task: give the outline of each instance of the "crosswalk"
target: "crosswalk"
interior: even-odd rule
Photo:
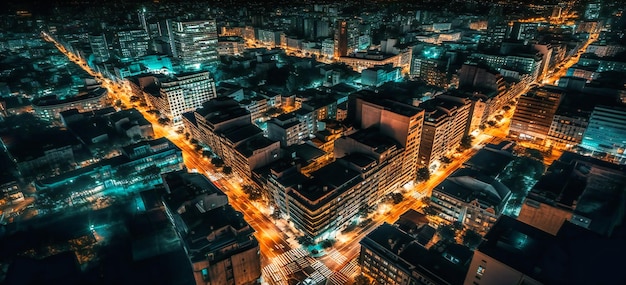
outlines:
[[[330,285],[344,285],[348,283],[349,282],[349,278],[341,273],[339,272],[335,272],[330,276],[328,282],[325,284]]]
[[[335,249],[333,249],[328,252],[328,257],[335,262],[340,265],[344,264],[346,262],[347,258],[340,253],[340,252]]]
[[[296,248],[275,257],[270,264],[263,268],[263,278],[268,284],[275,285],[288,285],[289,276],[301,271],[308,267],[312,269],[308,275],[307,279],[313,282],[312,284],[345,285],[349,283],[350,279],[356,275],[358,271],[358,261],[355,259],[347,263],[347,258],[338,251],[334,249],[330,250],[327,254],[328,258],[340,265],[347,264],[338,272],[333,272],[322,262],[310,256],[306,250],[301,248]]]
[[[352,260],[342,268],[339,272],[345,276],[349,277],[353,277],[357,275],[359,271],[359,269],[358,258],[355,258]]]

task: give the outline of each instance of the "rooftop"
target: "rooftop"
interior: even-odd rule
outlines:
[[[554,206],[566,209],[592,220],[588,228],[600,234],[609,234],[614,226],[623,219],[621,212],[626,206],[626,197],[622,194],[626,188],[626,167],[613,164],[596,159],[565,151],[562,156],[551,165],[546,172],[533,187],[528,195],[528,199],[534,200]]]
[[[476,200],[486,208],[493,207],[498,212],[502,210],[503,203],[507,201],[512,192],[503,184],[499,181],[476,170],[467,168],[462,168],[455,171],[448,177],[433,189],[442,193],[449,195],[467,203]]]

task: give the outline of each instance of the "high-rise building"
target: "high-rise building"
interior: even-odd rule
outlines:
[[[347,56],[354,53],[358,48],[358,44],[360,33],[358,24],[355,19],[343,18],[345,19],[338,19],[335,23],[334,46],[335,51],[333,57],[338,58],[342,56]]]
[[[121,58],[129,60],[137,58],[143,56],[147,54],[150,47],[150,38],[148,34],[145,30],[127,30],[117,32],[117,42],[119,46],[119,51]]]
[[[172,37],[174,57],[179,59],[184,70],[194,71],[200,70],[209,65],[216,63],[219,59],[217,51],[218,41],[217,29],[215,20],[211,19],[210,20],[188,21],[172,21]]]
[[[375,92],[365,90],[356,93],[355,109],[354,109],[356,125],[362,129],[366,129],[374,126],[379,128],[381,134],[392,138],[398,142],[404,149],[401,174],[398,177],[397,186],[400,187],[416,178],[417,173],[418,157],[424,119],[424,110],[410,105],[387,99],[380,99]]]
[[[601,7],[602,9],[602,4],[598,2],[591,2],[593,3],[588,3],[585,8],[584,14],[584,18],[587,20],[596,20],[599,18]]]
[[[468,123],[471,104],[471,100],[449,100],[438,98],[425,101],[418,106],[424,109],[424,120],[421,138],[419,145],[419,159],[418,164],[426,167],[437,166],[432,164],[437,162],[443,157],[456,149],[460,144],[463,137],[466,133]]]
[[[537,22],[514,22],[509,35],[509,38],[516,40],[526,41],[535,39],[537,34],[538,24]]]

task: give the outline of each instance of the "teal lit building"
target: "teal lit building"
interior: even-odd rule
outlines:
[[[626,163],[626,108],[621,107],[612,107],[599,105],[595,107],[590,117],[588,126],[584,134],[581,144],[582,147],[592,152],[592,155],[599,153],[608,155],[610,159],[621,164]]]

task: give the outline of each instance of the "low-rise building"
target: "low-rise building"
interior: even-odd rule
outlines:
[[[431,204],[438,212],[438,216],[450,222],[460,222],[469,228],[479,233],[485,233],[496,221],[501,216],[503,211],[511,196],[511,192],[509,188],[496,179],[473,169],[466,168],[462,168],[457,170],[439,184],[433,188],[431,198]]]
[[[64,98],[60,98],[55,95],[51,95],[37,98],[32,101],[32,106],[33,110],[37,116],[45,120],[54,121],[60,119],[60,112],[72,109],[78,109],[80,112],[96,110],[106,107],[108,98],[108,94],[107,89],[99,87],[72,97]]]
[[[427,250],[424,245],[419,243],[417,238],[400,229],[399,227],[384,223],[371,232],[360,241],[361,248],[359,260],[363,273],[372,278],[376,284],[401,285],[406,284],[431,284],[435,285],[454,284],[462,284],[465,279],[473,254],[469,248],[461,245],[441,242]]]

